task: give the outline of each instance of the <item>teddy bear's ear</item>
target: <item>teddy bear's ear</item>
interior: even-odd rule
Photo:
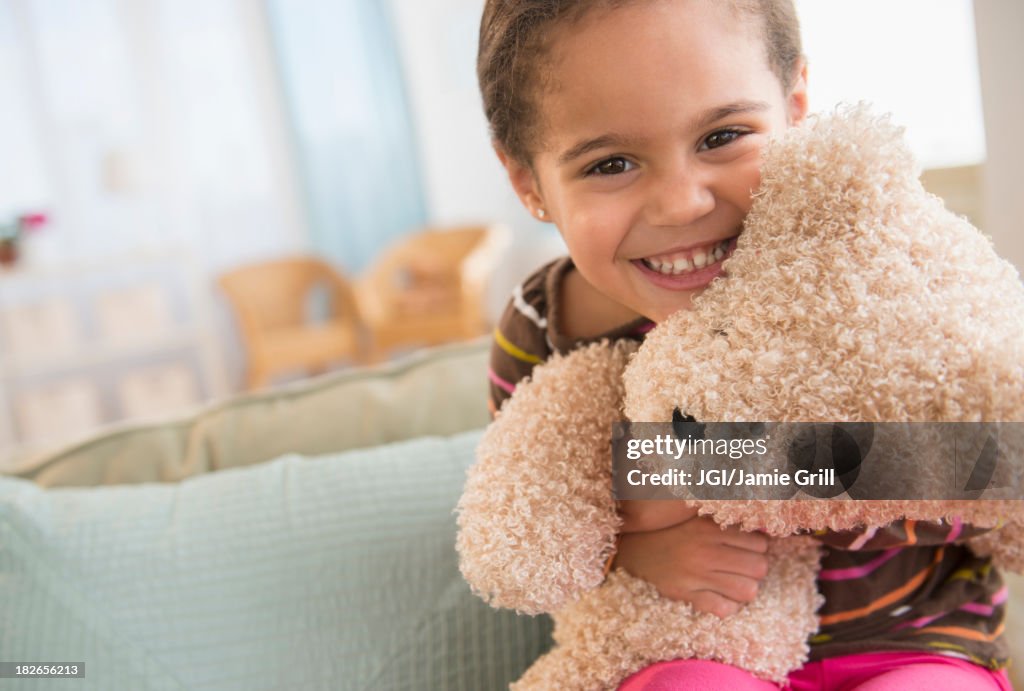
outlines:
[[[861,227],[867,212],[875,222],[898,212],[897,206],[922,194],[918,166],[903,140],[903,128],[896,126],[887,115],[875,116],[865,103],[854,106],[840,106],[834,113],[811,116],[803,127],[792,128],[766,147],[761,186],[747,220],[745,231],[748,235],[831,236]],[[748,236],[747,241],[753,243],[756,239]]]

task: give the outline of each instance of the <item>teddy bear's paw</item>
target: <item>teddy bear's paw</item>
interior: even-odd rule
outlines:
[[[510,429],[515,434],[525,434],[530,431],[526,426],[544,426],[556,429],[564,435],[588,432],[595,426],[605,426],[620,417],[623,392],[622,374],[630,357],[637,349],[636,343],[625,341],[610,343],[604,341],[576,349],[567,355],[556,355],[534,368],[530,377],[518,384],[516,390],[487,432],[488,437]],[[600,431],[607,435],[607,428]]]
[[[602,582],[604,560],[612,550],[619,521],[612,495],[608,443],[612,422],[620,418],[622,370],[635,345],[597,344],[555,359],[536,369],[532,380],[523,384],[489,428],[477,449],[477,463],[468,470],[465,489],[457,507],[459,531],[456,542],[462,573],[476,593],[493,605],[533,614],[552,611]]]

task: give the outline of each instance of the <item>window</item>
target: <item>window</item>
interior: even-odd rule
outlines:
[[[972,4],[969,0],[796,0],[809,64],[809,91],[812,111],[831,109],[837,102],[867,100],[874,103],[879,112],[892,112],[895,122],[906,127],[908,142],[924,169],[980,164],[986,156]]]

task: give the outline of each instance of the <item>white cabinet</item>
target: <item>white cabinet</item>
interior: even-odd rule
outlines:
[[[72,267],[0,270],[0,472],[16,458],[89,435],[99,427],[119,420],[159,417],[183,413],[207,399],[221,396],[226,392],[218,342],[211,316],[212,286],[185,255],[124,256],[114,261]]]

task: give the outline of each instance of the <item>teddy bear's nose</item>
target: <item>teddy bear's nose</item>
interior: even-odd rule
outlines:
[[[673,432],[678,439],[705,439],[705,425],[697,422],[693,416],[683,414],[678,407],[673,410],[672,423]]]

